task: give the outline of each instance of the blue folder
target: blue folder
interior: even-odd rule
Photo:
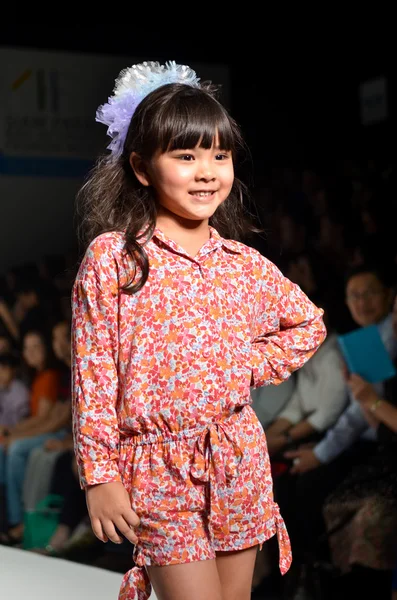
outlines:
[[[370,383],[376,383],[384,381],[393,377],[396,375],[396,370],[380,336],[378,327],[375,325],[358,329],[350,333],[338,336],[338,341],[348,369],[350,373],[360,375],[362,378]]]

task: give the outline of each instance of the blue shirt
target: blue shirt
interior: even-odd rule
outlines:
[[[329,463],[346,450],[355,442],[359,439],[374,441],[376,440],[376,430],[369,425],[362,411],[359,403],[350,394],[350,404],[341,415],[336,423],[327,433],[323,440],[315,446],[314,451],[315,455],[321,463]],[[394,334],[392,324],[392,316],[390,313],[378,326],[382,340],[391,357],[394,359],[396,355],[397,343]],[[382,395],[383,391],[383,383],[374,385],[378,394]]]

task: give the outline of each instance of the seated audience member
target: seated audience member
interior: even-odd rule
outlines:
[[[9,340],[10,337],[16,341],[19,339],[19,329],[10,309],[8,305],[4,299],[0,298],[0,352],[7,351],[11,351],[11,344]]]
[[[386,381],[381,396],[373,386],[353,373],[348,380],[352,394],[360,406],[371,427],[376,430],[377,449],[370,458],[355,466],[353,470],[331,494],[325,502],[324,511],[325,520],[330,533],[329,538],[333,562],[344,575],[340,582],[340,597],[347,600],[354,597],[365,598],[369,589],[378,600],[391,599],[392,576],[397,562],[397,377]],[[394,334],[397,340],[397,298],[394,303],[393,318]]]
[[[12,344],[8,335],[5,334],[0,332],[0,355],[4,354],[8,354],[12,352]]]
[[[15,304],[11,309],[4,300],[0,299],[0,320],[13,340],[20,343],[25,338],[26,334],[32,331],[45,332],[50,329],[50,325],[59,315],[59,299],[56,297],[46,298],[43,294],[43,285],[38,278],[34,279],[23,279],[18,282],[15,289]]]
[[[71,393],[70,384],[71,380],[70,367],[71,356],[70,337],[70,325],[68,320],[62,320],[53,327],[53,348],[55,356],[63,366],[60,382],[60,389],[57,402],[47,423],[47,428],[50,432],[49,438],[38,446],[30,453],[26,471],[23,489],[23,501],[26,510],[33,509],[49,492],[50,485],[53,469],[56,461],[61,452],[69,448],[71,443],[71,412],[70,397]],[[59,427],[63,430],[65,426],[70,433],[63,439],[52,436],[51,431],[56,431]]]
[[[41,445],[50,437],[56,436],[62,439],[66,434],[66,425],[70,420],[70,405],[65,407],[65,399],[60,396],[62,392],[62,374],[59,368],[54,368],[56,363],[52,364],[52,353],[44,335],[38,332],[29,332],[24,339],[24,357],[27,364],[34,372],[30,400],[31,416],[9,430],[0,440],[0,481],[5,487],[7,502],[8,521],[10,526],[8,534],[1,536],[0,541],[4,543],[19,543],[23,535],[23,505],[22,501],[23,493],[23,486],[28,459],[33,449]]]
[[[17,370],[19,366],[19,361],[14,354],[9,353],[7,354],[0,354],[0,428],[3,435],[19,424],[24,419],[29,415],[30,409],[30,404],[29,391],[26,385],[17,378]]]
[[[317,549],[319,536],[324,533],[325,527],[322,515],[322,508],[325,499],[350,471],[353,466],[375,451],[376,431],[368,423],[360,404],[352,396],[350,402],[333,427],[329,429],[323,439],[312,448],[303,447],[285,453],[286,458],[293,460],[293,465],[288,473],[280,476],[275,485],[275,492],[290,533],[297,562]],[[396,344],[393,334],[391,309],[392,293],[382,272],[370,266],[363,266],[350,273],[346,283],[346,302],[356,324],[361,327],[376,324],[384,343],[394,360]]]
[[[85,492],[81,489],[78,477],[77,466],[73,450],[73,440],[70,436],[68,439],[61,442],[57,440],[50,440],[46,443],[46,447],[59,449],[62,445],[65,451],[58,455],[54,468],[49,492],[63,497],[64,501],[59,519],[59,523],[46,548],[39,551],[43,554],[61,555],[66,548],[71,536],[76,528],[88,514],[85,497]],[[92,533],[92,538],[95,539]]]
[[[252,407],[256,414],[261,424],[265,428],[273,422],[288,402],[294,392],[296,379],[294,375],[279,385],[272,385],[251,389]]]
[[[296,387],[289,401],[273,423],[266,430],[266,435],[270,456],[276,455],[290,446],[306,442],[318,441],[323,435],[336,421],[340,415],[347,401],[347,387],[343,376],[342,361],[336,334],[332,332],[326,310],[323,302],[317,301],[318,305],[324,308],[324,318],[328,331],[328,335],[324,343],[311,359],[296,375]]]

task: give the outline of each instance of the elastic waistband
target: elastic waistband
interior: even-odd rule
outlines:
[[[189,439],[196,438],[205,430],[220,424],[223,426],[232,426],[239,424],[246,412],[244,409],[249,408],[248,405],[242,407],[230,414],[222,416],[220,416],[218,420],[210,421],[197,427],[190,428],[175,432],[146,433],[124,437],[120,439],[120,446],[134,446],[156,444],[164,444],[169,443],[183,439]]]

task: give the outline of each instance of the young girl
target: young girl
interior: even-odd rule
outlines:
[[[159,600],[242,600],[250,598],[252,575],[258,546],[277,533],[280,547],[280,569],[285,574],[291,562],[288,534],[272,496],[272,484],[264,432],[250,406],[250,387],[282,382],[311,357],[326,337],[321,312],[276,267],[256,251],[236,241],[244,232],[242,189],[234,174],[234,159],[242,143],[237,126],[215,97],[212,87],[201,84],[192,69],[172,63],[142,63],[122,72],[109,102],[101,107],[96,118],[109,126],[110,154],[100,160],[82,191],[90,243],[77,276],[73,292],[74,404],[74,428],[77,459],[93,528],[97,538],[121,543],[121,533],[135,545],[135,567],[125,575],[119,597],[124,600],[149,598],[152,584]]]

